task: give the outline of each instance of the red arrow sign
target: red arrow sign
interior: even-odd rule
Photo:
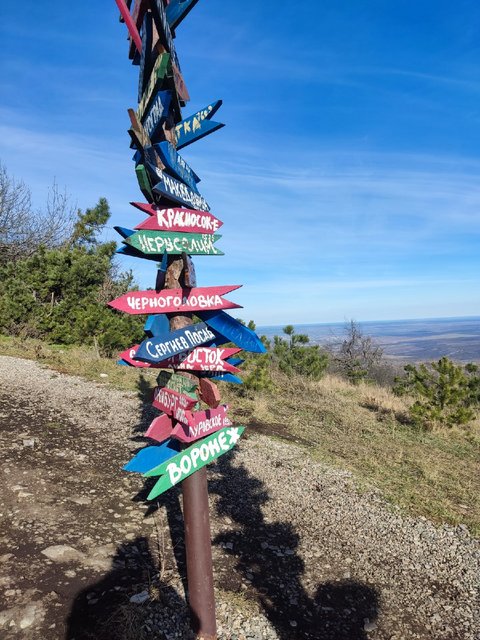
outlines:
[[[163,209],[151,204],[147,204],[131,202],[132,205],[148,214],[150,217],[133,228],[140,230],[149,230],[172,231],[213,234],[221,227],[223,223],[209,212],[183,208],[173,208]]]
[[[198,310],[210,310],[240,308],[238,304],[223,299],[222,296],[241,287],[242,285],[195,288],[189,289],[165,289],[158,293],[152,290],[142,291],[133,291],[123,295],[107,304],[113,308],[131,314],[177,313],[182,312],[190,312]]]
[[[211,371],[239,373],[239,369],[223,361],[242,350],[238,348],[220,348],[198,347],[188,354],[180,354],[161,361],[158,365],[163,368],[170,367],[178,370],[201,371]]]
[[[228,405],[223,405],[215,409],[209,409],[205,411],[199,411],[191,414],[193,419],[188,426],[183,424],[178,424],[174,429],[172,433],[173,437],[184,443],[190,443],[213,433],[223,428],[231,426],[233,424],[226,414],[228,409]]]
[[[192,415],[190,409],[192,409],[196,403],[197,400],[171,390],[165,387],[156,387],[154,390],[154,395],[153,406],[171,416],[178,421],[187,424],[192,420]]]
[[[217,385],[213,382],[207,378],[199,378],[199,395],[200,399],[204,402],[211,408],[216,408],[220,403],[220,392]]]
[[[124,20],[129,32],[132,39],[133,40],[138,51],[141,53],[142,49],[142,41],[140,35],[138,31],[137,25],[133,19],[127,6],[124,0],[115,0],[120,12],[122,17]]]
[[[147,437],[157,441],[162,442],[172,435],[173,425],[173,421],[168,415],[164,414],[163,415],[156,417],[152,422],[150,426],[144,435]]]

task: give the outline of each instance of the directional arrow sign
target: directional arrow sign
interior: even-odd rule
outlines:
[[[212,122],[210,119],[222,105],[222,100],[217,100],[198,112],[180,122],[175,128],[176,147],[178,150],[190,144],[223,127],[224,123]]]
[[[209,212],[183,208],[160,208],[154,205],[132,202],[132,205],[151,216],[134,228],[138,230],[149,230],[172,231],[195,233],[214,233],[221,227],[223,223]]]
[[[144,329],[145,333],[149,336],[159,335],[170,331],[170,326],[169,321],[167,316],[163,314],[159,314],[157,315],[153,315],[148,317],[144,325]]]
[[[168,371],[162,370],[157,377],[157,383],[159,387],[164,387],[168,386],[168,388],[179,393],[190,395],[197,389],[198,378],[196,381],[191,378]]]
[[[202,234],[191,233],[183,234],[176,232],[146,231],[142,231],[132,232],[123,242],[129,245],[146,255],[158,255],[167,252],[168,255],[179,255],[185,252],[191,255],[225,255],[213,245],[222,235]]]
[[[217,408],[220,403],[220,392],[216,384],[207,378],[200,378],[199,383],[199,395],[200,399],[204,402],[211,408]]]
[[[175,179],[149,163],[147,165],[153,178],[158,180],[154,186],[153,191],[160,196],[169,200],[194,209],[199,209],[209,211],[210,207],[205,199],[198,193],[194,191],[181,182]]]
[[[156,26],[161,40],[167,50],[170,54],[173,64],[181,71],[180,64],[176,51],[170,27],[168,23],[163,0],[151,0],[151,6]]]
[[[232,308],[240,308],[240,306],[222,298],[222,296],[241,287],[241,285],[209,287],[187,289],[172,289],[164,290],[158,293],[154,291],[135,291],[125,294],[107,304],[113,308],[132,314],[173,313],[190,312],[200,310],[212,310]]]
[[[148,477],[162,475],[149,494],[147,499],[152,500],[164,492],[180,482],[193,473],[232,449],[238,441],[244,431],[245,427],[228,427],[193,445],[178,455],[146,473]]]
[[[150,77],[152,62],[152,58],[151,54],[153,41],[153,23],[152,14],[149,12],[145,12],[142,29],[142,47],[140,61],[138,95],[138,101],[140,101],[142,97],[146,80]]]
[[[143,117],[147,109],[150,105],[152,97],[157,94],[162,87],[165,78],[169,72],[170,55],[167,53],[161,53],[158,57],[155,63],[142,97],[139,103],[136,113],[138,119],[143,121]]]
[[[155,96],[148,110],[147,110],[143,124],[145,131],[150,139],[153,140],[157,135],[167,117],[171,100],[171,92],[167,91],[158,91]]]
[[[144,435],[149,438],[157,441],[158,442],[162,442],[168,438],[172,435],[173,427],[174,424],[171,418],[168,415],[164,414],[163,415],[156,417],[152,422],[150,426]]]
[[[198,347],[188,354],[173,356],[160,362],[159,365],[163,368],[171,367],[178,370],[195,371],[208,371],[237,373],[239,370],[224,360],[237,352],[241,349],[231,348],[220,348]]]
[[[170,0],[170,2],[166,8],[166,13],[167,19],[171,28],[175,29],[186,16],[199,0]]]
[[[160,445],[149,446],[142,449],[124,466],[124,470],[132,472],[145,473],[173,457],[179,452],[180,448],[177,440],[170,440]]]
[[[176,420],[187,424],[191,418],[191,414],[190,410],[197,404],[197,397],[190,397],[176,392],[166,387],[156,387],[154,390],[154,395],[153,406],[171,416]]]
[[[151,364],[138,361],[134,360],[139,345],[134,345],[134,346],[120,353],[118,357],[121,364],[126,364],[138,368],[151,368],[152,366]]]
[[[164,141],[154,146],[166,169],[169,173],[183,182],[194,191],[198,193],[197,183],[200,182],[200,179],[181,156],[177,152],[174,146],[169,141]]]
[[[196,314],[212,328],[217,331],[239,347],[246,351],[258,353],[266,353],[265,347],[254,331],[243,325],[238,321],[223,311],[214,312],[207,311]]]
[[[205,323],[200,323],[186,326],[176,331],[148,338],[141,343],[135,354],[135,359],[156,364],[164,360],[168,357],[189,352],[198,346],[212,341],[215,337]]]
[[[135,171],[140,190],[146,199],[150,202],[154,202],[154,199],[152,189],[148,175],[144,165],[139,164],[135,169]]]
[[[193,419],[188,426],[179,423],[173,430],[172,437],[183,443],[190,443],[226,427],[233,426],[233,424],[227,415],[228,405],[223,405],[215,409],[211,409],[196,412],[191,415]]]

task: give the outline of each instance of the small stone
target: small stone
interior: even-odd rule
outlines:
[[[107,378],[109,377],[108,374],[102,373],[100,374],[100,378]]]
[[[149,595],[148,591],[145,590],[141,592],[130,597],[130,602],[136,604],[142,604],[145,602],[149,599]]]
[[[23,447],[34,447],[35,445],[35,440],[33,439],[24,439],[23,442]]]
[[[373,631],[377,629],[377,624],[374,622],[370,622],[369,619],[365,619],[364,624],[364,631],[369,632]]]

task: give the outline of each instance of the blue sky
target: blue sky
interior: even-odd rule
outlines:
[[[192,101],[182,110],[185,117],[220,97],[225,103],[213,119],[227,123],[225,128],[183,150],[182,155],[202,179],[199,189],[224,224],[219,244],[226,256],[195,258],[199,285],[245,284],[229,297],[246,307],[237,314],[260,325],[428,317],[479,315],[480,165],[480,6],[477,2],[357,0],[231,2],[201,0],[177,30],[176,46]],[[1,63],[0,158],[10,173],[30,185],[35,203],[41,208],[54,178],[81,208],[92,206],[101,195],[107,197],[112,209],[111,224],[132,227],[144,217],[127,203],[143,199],[136,182],[129,144],[127,107],[136,107],[138,68],[131,65],[127,55],[126,26],[118,22],[118,11],[113,0],[91,3],[27,0],[22,3],[2,3],[0,14]],[[141,286],[154,286],[155,268],[149,261],[121,258],[123,268],[132,268]],[[113,229],[107,229],[106,238],[118,238]]]

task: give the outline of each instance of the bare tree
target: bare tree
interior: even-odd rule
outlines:
[[[72,206],[66,191],[61,192],[55,180],[49,190],[45,210],[35,211],[32,206],[30,189],[23,181],[19,181],[9,175],[4,165],[0,164],[0,264],[11,261],[15,261],[33,255],[42,246],[50,248],[62,245],[71,235],[76,215],[76,207]]]
[[[363,379],[372,377],[373,371],[378,367],[382,360],[383,354],[383,350],[379,345],[375,343],[371,336],[364,335],[355,321],[351,320],[345,327],[346,337],[339,343],[335,344],[331,344],[329,349],[333,356],[335,363],[337,369],[350,380],[355,383]]]

